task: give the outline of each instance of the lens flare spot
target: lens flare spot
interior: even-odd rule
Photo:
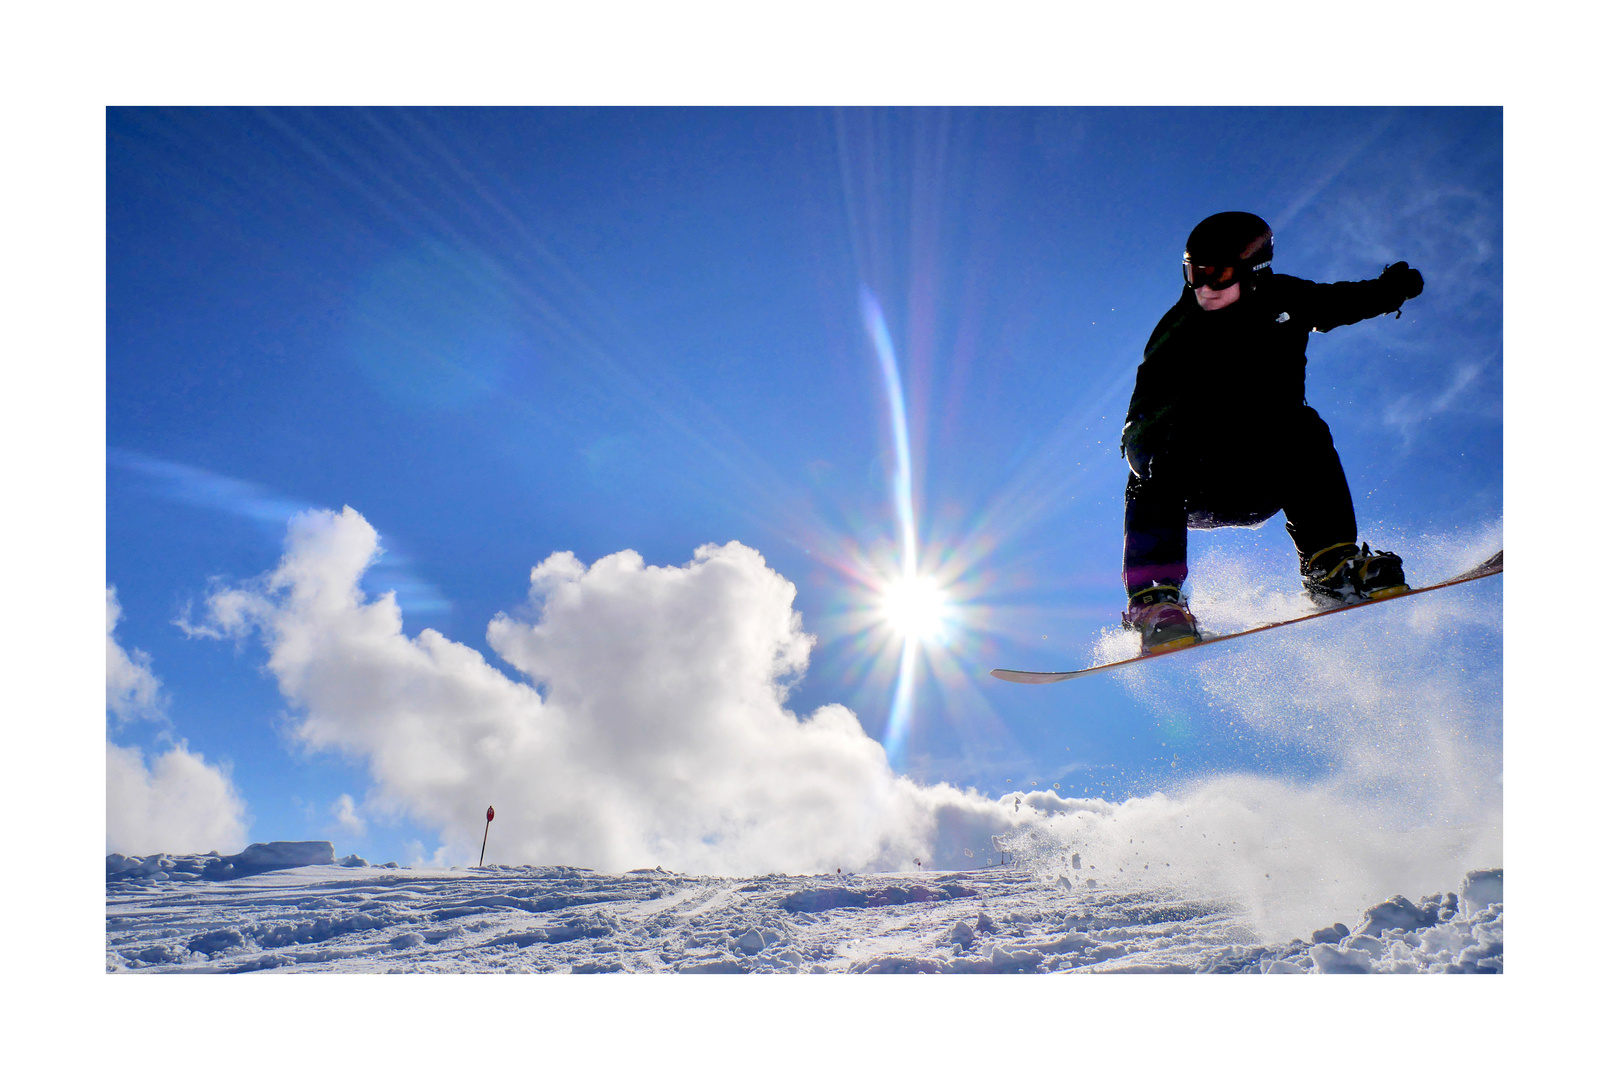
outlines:
[[[933,578],[925,576],[906,576],[890,580],[884,587],[881,599],[882,616],[900,637],[925,641],[937,640],[943,633],[950,613],[950,604],[944,592]]]

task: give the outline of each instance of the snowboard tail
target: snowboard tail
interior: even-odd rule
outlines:
[[[1195,642],[1183,640],[1145,654],[1073,671],[1059,672],[1040,672],[993,668],[989,674],[1005,681],[1026,684],[1042,684],[1069,680],[1152,659],[1185,652],[1214,643],[1366,607],[1396,599],[1428,592],[1491,576],[1503,572],[1503,551],[1499,551],[1476,567],[1432,585],[1420,588],[1403,587],[1360,603],[1329,608],[1300,616],[1221,635],[1204,634],[1202,640]]]

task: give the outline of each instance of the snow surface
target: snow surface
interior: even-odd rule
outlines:
[[[107,971],[253,972],[270,970],[339,972],[1020,973],[1038,972],[1267,973],[1455,972],[1500,973],[1503,968],[1502,870],[1468,872],[1457,890],[1410,901],[1397,895],[1360,912],[1352,927],[1338,923],[1286,942],[1260,941],[1241,910],[1188,897],[1171,888],[1137,888],[1047,872],[1043,866],[1012,862],[971,871],[726,877],[686,875],[655,867],[617,875],[564,866],[427,869],[368,865],[355,855],[336,861],[329,842],[256,844],[236,855],[107,857]]]

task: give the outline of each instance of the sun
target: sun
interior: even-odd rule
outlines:
[[[908,575],[888,580],[883,587],[880,606],[883,618],[901,638],[929,641],[938,638],[944,631],[950,612],[950,603],[943,590],[932,577]]]

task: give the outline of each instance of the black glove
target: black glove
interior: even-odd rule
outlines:
[[[1422,293],[1424,285],[1423,277],[1420,272],[1409,267],[1407,263],[1399,261],[1385,268],[1379,280],[1391,290],[1393,296],[1397,298],[1394,307],[1399,308],[1404,301],[1417,297]]]

